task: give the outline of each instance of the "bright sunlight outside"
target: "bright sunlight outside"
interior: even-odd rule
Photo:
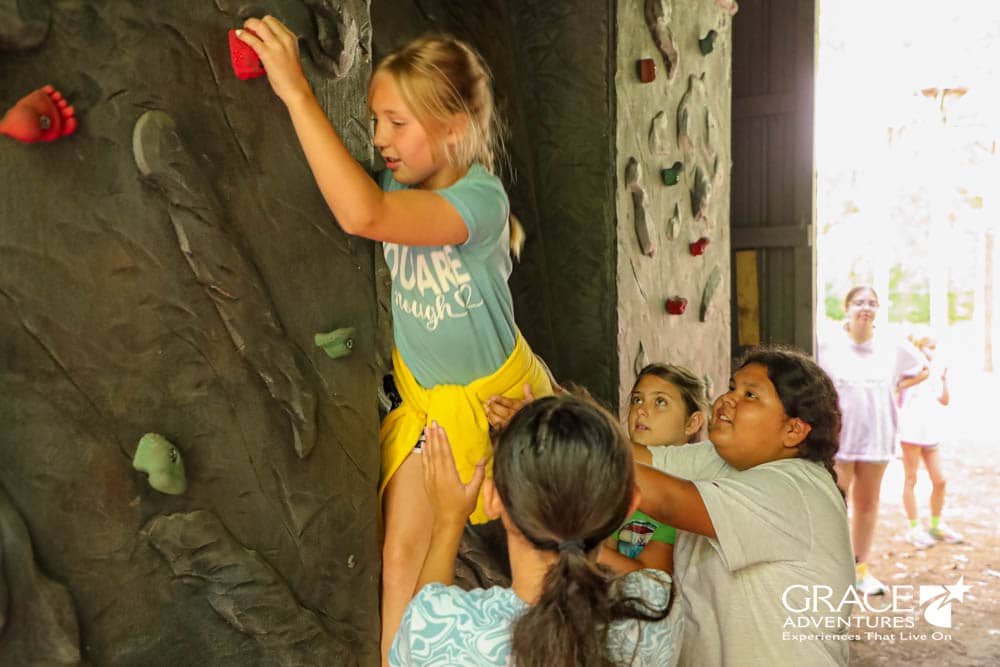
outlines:
[[[827,0],[820,5],[816,122],[817,195],[817,332],[820,342],[842,323],[844,294],[855,284],[873,285],[883,301],[877,323],[892,334],[932,331],[940,341],[940,357],[953,375],[956,394],[996,386],[995,371],[1000,364],[1000,295],[996,236],[1000,220],[1000,3],[989,0],[914,1]]]

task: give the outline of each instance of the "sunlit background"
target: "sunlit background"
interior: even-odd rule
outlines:
[[[983,0],[953,0],[949,2],[878,0],[827,0],[820,5],[816,97],[817,221],[817,334],[821,342],[842,325],[844,294],[855,284],[874,285],[883,304],[877,320],[880,335],[905,335],[914,330],[931,330],[939,340],[940,362],[948,365],[954,400],[952,433],[955,440],[985,438],[985,415],[994,412],[1000,351],[1000,291],[997,235],[1000,221],[1000,3]]]

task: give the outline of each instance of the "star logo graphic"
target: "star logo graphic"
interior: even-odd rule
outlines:
[[[964,594],[974,588],[970,585],[964,585],[964,575],[962,575],[956,583],[952,585],[945,585],[943,588],[947,590],[949,596],[942,602],[947,603],[953,600],[960,602],[964,602]]]
[[[970,590],[972,586],[964,584],[964,574],[954,584],[942,586],[938,585],[921,585],[919,589],[919,603],[922,607],[927,602],[923,617],[931,624],[939,627],[952,628],[951,615],[951,601],[964,602],[964,594]]]

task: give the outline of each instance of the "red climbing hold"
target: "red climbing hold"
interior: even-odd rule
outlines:
[[[30,93],[17,102],[0,120],[0,133],[26,143],[41,141],[51,141],[73,133],[78,125],[74,107],[68,104],[61,94],[50,85],[45,86]]]
[[[676,297],[669,298],[666,303],[666,309],[669,314],[674,315],[680,315],[685,312],[688,302],[686,298],[675,296]]]
[[[235,30],[231,29],[229,33],[229,44],[233,69],[238,79],[245,80],[263,75],[265,71],[258,56],[251,46],[239,39]],[[252,34],[257,35],[253,31],[243,28]]]
[[[689,244],[690,253],[694,256],[699,256],[704,254],[705,250],[711,240],[706,237],[701,237],[696,241]]]

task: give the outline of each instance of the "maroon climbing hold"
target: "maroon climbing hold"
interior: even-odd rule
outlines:
[[[78,128],[78,122],[75,116],[75,110],[52,85],[45,85],[22,98],[0,119],[0,133],[26,143],[41,141],[51,141],[73,133]]]
[[[253,48],[241,40],[236,34],[236,30],[232,29],[229,32],[229,43],[232,66],[237,77],[242,80],[246,80],[260,76],[266,73],[260,60]],[[243,28],[252,34],[257,35],[251,30]]]
[[[706,248],[710,241],[709,237],[702,237],[695,241],[689,244],[690,251],[692,255],[697,256],[704,254]]]
[[[637,60],[637,71],[639,80],[643,83],[649,83],[655,80],[656,74],[656,68],[655,61],[650,58]]]
[[[680,315],[684,313],[686,309],[688,301],[686,298],[676,296],[668,299],[666,303],[666,309],[669,314],[674,315]]]

